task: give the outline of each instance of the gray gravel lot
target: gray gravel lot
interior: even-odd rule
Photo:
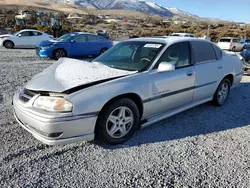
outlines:
[[[12,112],[11,99],[17,86],[21,86],[34,75],[54,62],[36,57],[34,50],[7,50],[0,47],[0,178],[0,187],[104,187],[241,187],[250,187],[250,87],[250,77],[244,77],[240,86],[231,92],[230,99],[224,107],[218,108],[206,104],[165,120],[140,131],[130,140],[123,145],[115,146],[106,146],[100,145],[95,142],[81,142],[64,146],[47,146],[34,139],[31,135],[20,127],[14,119]]]

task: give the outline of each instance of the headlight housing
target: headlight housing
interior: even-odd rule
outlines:
[[[73,106],[71,102],[63,98],[59,97],[40,96],[39,96],[35,101],[33,104],[34,107],[42,109],[47,111],[54,112],[63,113],[68,112],[72,112]]]

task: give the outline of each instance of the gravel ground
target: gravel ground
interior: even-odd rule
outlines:
[[[228,102],[224,107],[216,108],[208,104],[195,108],[139,131],[133,138],[123,145],[115,146],[103,146],[93,142],[81,142],[64,146],[47,146],[34,139],[30,134],[22,129],[14,119],[12,112],[11,99],[17,86],[21,86],[34,75],[50,65],[53,61],[40,59],[36,57],[34,50],[7,50],[0,47],[0,166],[0,187],[123,187],[241,187],[249,187],[250,183],[250,109],[250,77],[244,77],[241,85],[232,91]]]

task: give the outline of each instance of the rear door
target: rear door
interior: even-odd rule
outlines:
[[[236,49],[236,51],[241,51],[244,45],[242,45],[244,44],[240,42],[240,39],[233,39],[233,44],[235,45]]]
[[[103,38],[96,35],[87,35],[88,44],[91,55],[96,55],[100,54],[100,53],[103,48],[107,48],[106,42],[107,40]]]
[[[218,57],[215,51],[214,45],[211,43],[204,41],[192,41],[191,43],[195,64],[195,84],[194,99],[193,97],[194,102],[212,97],[217,89],[218,83],[222,78],[223,74],[223,63],[221,59],[221,57]]]
[[[31,34],[31,45],[34,46],[38,46],[40,42],[42,42],[44,40],[43,33],[36,31],[32,31]]]

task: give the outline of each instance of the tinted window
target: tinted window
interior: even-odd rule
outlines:
[[[182,42],[171,45],[167,50],[166,50],[162,56],[159,61],[159,64],[164,63],[170,63],[174,65],[175,65],[176,68],[179,68],[189,66],[191,61],[190,54],[189,43],[187,42]]]
[[[41,36],[43,34],[39,32],[34,32],[36,31],[32,32],[32,36]]]
[[[26,31],[21,33],[20,33],[22,37],[29,36],[31,36],[31,32],[30,31]]]
[[[214,45],[214,48],[216,52],[217,57],[220,59],[222,58],[222,53],[221,49]]]
[[[88,35],[87,38],[88,36],[88,41],[95,41],[100,40],[96,37],[98,36],[92,35]]]
[[[248,38],[245,42],[249,43],[250,41]]]
[[[231,42],[231,39],[220,39],[219,43],[220,42]]]
[[[77,42],[86,42],[87,40],[86,35],[78,35],[76,36],[75,36],[74,40]]]
[[[216,60],[216,56],[215,51],[212,45],[213,44],[207,43],[209,42],[197,41],[191,41],[192,48],[194,53],[194,56],[196,63],[203,62],[207,61]]]

